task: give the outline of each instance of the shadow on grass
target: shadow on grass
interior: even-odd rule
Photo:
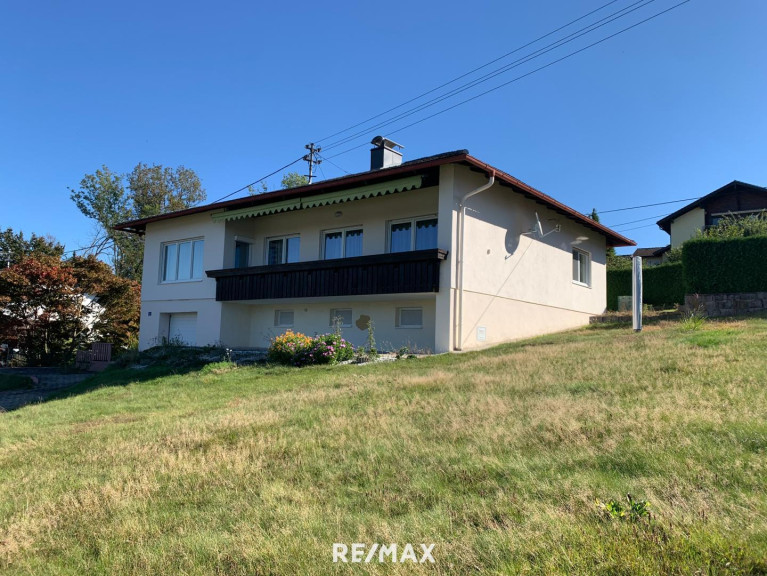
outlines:
[[[216,348],[193,348],[177,346],[166,346],[153,348],[118,361],[107,369],[77,384],[48,396],[44,401],[58,400],[83,394],[106,387],[122,387],[131,384],[145,382],[172,375],[183,375],[198,371],[206,365],[223,359],[225,350]]]

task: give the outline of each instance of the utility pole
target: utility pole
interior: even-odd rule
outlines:
[[[314,143],[311,143],[304,146],[308,151],[309,149],[309,154],[306,154],[303,158],[304,161],[307,161],[309,166],[308,183],[311,184],[313,179],[313,169],[315,164],[317,165],[321,164],[322,160],[320,159],[315,159],[315,155],[319,155],[320,150],[321,152],[321,147],[315,147]]]

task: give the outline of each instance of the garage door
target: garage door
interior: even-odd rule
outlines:
[[[179,313],[170,315],[169,326],[169,339],[173,341],[180,341],[187,345],[196,346],[196,329],[197,313]]]

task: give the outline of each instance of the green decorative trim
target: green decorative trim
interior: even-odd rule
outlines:
[[[280,201],[262,205],[217,213],[212,215],[213,221],[228,221],[237,220],[248,217],[255,217],[282,212],[318,207],[385,195],[392,193],[421,188],[422,182],[421,175],[357,188],[339,192],[335,192],[304,198]]]

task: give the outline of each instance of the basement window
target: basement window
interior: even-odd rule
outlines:
[[[398,328],[423,328],[423,309],[420,307],[404,307],[396,309],[396,321],[395,326]]]
[[[329,326],[334,327],[338,325],[341,327],[352,327],[352,308],[345,308],[343,309],[330,309],[330,321]]]
[[[282,309],[283,310],[275,310],[274,321],[274,327],[293,327],[294,323],[294,311]]]

